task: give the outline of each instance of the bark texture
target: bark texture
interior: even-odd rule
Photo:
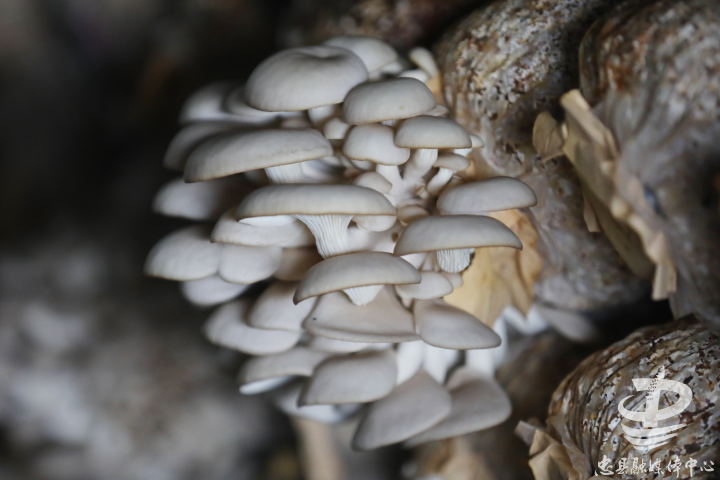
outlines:
[[[584,40],[581,51],[581,91],[604,124],[614,133],[621,155],[617,162],[616,187],[620,195],[631,200],[633,209],[650,225],[665,233],[678,274],[678,291],[672,301],[678,314],[692,313],[720,329],[720,223],[718,185],[720,174],[720,62],[720,3],[709,0],[666,0],[658,2],[634,1],[622,5],[604,20],[595,24]],[[628,189],[639,182],[645,195],[631,196]]]
[[[544,111],[558,113],[559,97],[565,92],[578,86],[578,49],[583,35],[592,22],[618,2],[609,0],[553,1],[545,0],[508,0],[494,3],[475,12],[445,36],[436,49],[437,58],[443,73],[444,95],[453,117],[472,133],[479,134],[486,146],[473,152],[477,170],[481,176],[505,175],[520,178],[538,193],[538,205],[530,209],[532,221],[540,236],[539,249],[545,262],[536,286],[536,297],[543,302],[559,308],[575,310],[598,310],[635,301],[647,291],[647,284],[631,273],[603,234],[589,232],[583,218],[583,200],[580,182],[572,166],[563,156],[543,163],[532,146],[532,128],[537,115]]]
[[[681,320],[638,330],[625,339],[587,358],[563,382],[554,394],[549,410],[549,417],[563,418],[560,430],[564,431],[563,443],[576,445],[585,454],[589,474],[605,456],[611,460],[613,471],[622,457],[628,458],[628,465],[632,465],[634,457],[653,462],[659,461],[663,469],[677,456],[684,467],[677,477],[674,472],[648,473],[643,478],[690,478],[690,472],[685,465],[691,458],[697,461],[700,468],[704,462],[716,462],[720,451],[720,406],[717,401],[720,390],[718,375],[720,364],[720,338],[691,316]],[[625,437],[621,423],[636,427],[635,423],[625,419],[618,413],[618,405],[625,397],[637,394],[624,405],[632,411],[643,411],[647,392],[639,393],[633,386],[633,378],[654,378],[663,365],[666,371],[665,379],[681,382],[691,388],[693,394],[692,403],[677,417],[662,421],[658,426],[686,423],[673,440],[646,453],[639,453]],[[671,391],[662,391],[659,409],[664,409],[677,401],[678,395]],[[693,478],[707,479],[716,478],[716,472],[698,472],[696,467]],[[612,478],[638,478],[619,476]]]

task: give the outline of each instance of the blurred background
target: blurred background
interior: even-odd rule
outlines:
[[[198,331],[208,313],[193,309],[180,296],[176,284],[143,278],[141,265],[152,243],[181,223],[151,214],[150,206],[155,190],[172,176],[160,167],[164,150],[176,129],[176,118],[184,97],[211,79],[241,78],[275,48],[275,25],[284,2],[247,0],[1,0],[0,13],[0,479],[149,479],[195,479],[296,478],[298,474],[290,423],[259,398],[239,396],[233,376],[238,359],[207,344]]]

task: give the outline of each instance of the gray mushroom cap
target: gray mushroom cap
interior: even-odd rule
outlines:
[[[522,249],[522,243],[515,233],[501,222],[493,218],[481,216],[465,215],[445,215],[441,216],[433,215],[415,220],[404,229],[394,249],[394,255],[399,256],[415,253],[443,250],[464,249],[491,246],[505,246]]]
[[[330,358],[318,365],[312,376],[305,384],[299,400],[300,405],[364,403],[374,401],[386,396],[394,388],[397,375],[397,369],[395,355],[391,348],[383,351],[370,351]]]
[[[306,110],[323,106],[342,103],[349,91],[357,85],[367,80],[368,72],[362,60],[348,49],[324,45],[318,46],[295,48],[279,52],[262,62],[251,74],[245,87],[245,99],[251,107],[265,111],[291,111]]]
[[[187,182],[203,181],[253,170],[296,163],[332,155],[333,149],[329,142],[319,131],[311,129],[267,129],[257,131],[220,135],[204,142],[191,153],[185,168],[184,177]]]
[[[415,302],[414,311],[417,332],[426,343],[437,347],[456,350],[481,349],[497,347],[501,344],[501,339],[498,334],[475,317],[464,311],[452,306],[441,300],[419,300]]]
[[[460,148],[468,148],[473,145],[470,137],[463,127],[451,119],[425,115],[421,115],[404,121],[398,129],[395,135],[395,143],[398,147],[431,149]]]
[[[296,347],[290,350],[276,354],[264,356],[259,356],[251,358],[244,364],[238,375],[238,380],[243,384],[251,383],[278,377],[291,376],[302,376],[309,377],[312,373],[316,366],[332,354],[316,351],[303,347]]]
[[[317,264],[310,269],[301,282],[296,291],[293,300],[297,303],[312,297],[347,289],[366,286],[377,285],[415,284],[421,282],[421,277],[418,271],[407,261],[384,252],[359,252],[333,257]]]
[[[394,137],[395,133],[394,129],[388,126],[379,124],[356,125],[348,134],[343,145],[343,154],[347,157],[356,160],[368,161],[379,164],[386,165],[399,165],[404,163],[410,158],[410,149],[398,147],[394,142]]]
[[[298,284],[294,282],[286,282],[276,281],[269,285],[252,305],[248,315],[248,323],[251,327],[277,330],[302,331],[301,325],[314,306],[314,301],[305,302],[295,305],[292,299]]]
[[[246,197],[237,209],[236,215],[239,220],[255,217],[285,215],[395,215],[396,211],[392,205],[383,195],[372,189],[353,185],[340,185],[334,184],[312,185],[286,184],[269,186],[257,190]]]
[[[342,293],[330,293],[319,298],[315,308],[304,322],[303,328],[314,335],[351,342],[381,343],[414,341],[420,339],[416,333],[411,313],[402,306],[395,295],[389,287],[383,287],[374,301],[364,306],[356,306]]]
[[[431,91],[424,83],[412,78],[397,78],[369,83],[364,83],[352,89],[348,94],[343,103],[343,117],[348,124],[357,125],[408,118],[423,114],[433,109],[436,105],[436,101]]]
[[[217,344],[246,353],[254,355],[265,355],[282,352],[290,349],[296,344],[300,337],[301,332],[292,332],[277,330],[267,330],[250,327],[246,322],[246,316],[250,306],[248,300],[240,300],[225,304],[217,309],[208,320],[204,327],[204,331],[208,339]]]
[[[250,286],[243,284],[236,284],[224,281],[217,274],[212,276],[196,280],[182,282],[180,286],[181,292],[186,299],[191,303],[200,307],[207,307],[221,304],[232,300],[244,292]]]
[[[237,207],[233,207],[222,215],[216,224],[211,234],[211,241],[219,243],[227,243],[250,246],[267,246],[285,244],[305,240],[301,237],[309,235],[313,241],[309,244],[314,245],[314,239],[302,222],[297,221],[276,227],[262,227],[239,222],[235,219],[235,211]]]
[[[537,197],[534,191],[522,181],[509,177],[495,177],[485,180],[477,181],[454,187],[444,191],[438,200],[437,207],[442,214],[482,214],[502,210],[531,207],[537,204]]]
[[[209,232],[206,226],[197,225],[184,228],[168,235],[155,245],[148,255],[145,266],[145,273],[151,276],[173,280],[186,281],[203,279],[216,273],[222,252],[222,246],[209,242]]]
[[[470,166],[471,162],[464,156],[453,153],[446,152],[439,154],[437,159],[433,165],[433,166],[438,168],[442,168],[454,171],[461,171],[466,169]]]
[[[214,220],[219,218],[226,209],[232,205],[237,205],[253,187],[239,178],[233,176],[212,181],[193,184],[185,183],[182,178],[177,178],[164,185],[157,193],[153,201],[153,210],[157,213],[167,216],[171,216],[194,220]]]
[[[409,380],[395,388],[387,397],[371,404],[356,431],[352,444],[355,450],[369,450],[403,441],[426,430],[442,421],[450,414],[452,401],[449,393],[425,372],[421,369]]]
[[[504,422],[511,415],[512,407],[509,398],[500,385],[492,379],[468,367],[459,367],[452,375],[446,386],[451,395],[453,405],[450,415],[440,423],[410,439],[404,444],[409,447],[430,441],[463,435],[475,431],[486,429]]]
[[[366,172],[360,175],[353,180],[353,184],[356,185],[372,189],[381,193],[386,194],[390,192],[392,185],[387,179],[378,173],[372,171],[370,172]]]
[[[196,148],[206,140],[220,134],[232,131],[238,131],[240,126],[227,122],[202,122],[188,125],[179,131],[173,138],[167,148],[162,165],[167,169],[182,172],[190,154]]]

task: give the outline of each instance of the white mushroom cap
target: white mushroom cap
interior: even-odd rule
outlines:
[[[415,332],[412,315],[400,303],[390,287],[384,287],[373,302],[364,306],[357,306],[351,303],[347,296],[341,293],[332,293],[321,297],[315,308],[304,322],[303,327],[313,335],[351,342],[378,343],[415,341],[419,338]]]
[[[340,140],[344,139],[347,134],[348,130],[350,129],[350,125],[346,123],[339,118],[335,117],[327,121],[323,127],[323,133],[325,137],[329,140]]]
[[[502,423],[510,416],[512,409],[510,400],[500,385],[491,378],[486,376],[467,367],[461,367],[454,372],[447,384],[447,388],[450,392],[452,399],[452,409],[450,415],[440,423],[408,440],[405,445],[409,447],[430,441],[459,436],[472,432],[486,429]]]
[[[231,82],[216,82],[203,87],[191,95],[184,103],[180,115],[180,124],[202,121],[243,121],[243,119],[226,111],[224,105],[227,97],[238,85]]]
[[[403,441],[428,429],[448,417],[451,411],[451,398],[448,392],[425,372],[420,370],[409,380],[395,388],[388,396],[371,404],[361,421],[356,431],[352,444],[355,450],[369,450]]]
[[[216,275],[201,279],[183,282],[180,284],[181,292],[186,299],[193,304],[200,307],[207,307],[217,305],[232,300],[249,288],[249,285],[237,284],[226,282]]]
[[[312,267],[303,279],[296,291],[294,298],[296,303],[315,296],[352,288],[377,285],[391,285],[420,283],[421,277],[418,271],[409,263],[405,260],[383,252],[359,252],[330,258]]]
[[[453,292],[453,285],[442,273],[429,271],[420,271],[421,282],[417,284],[403,285],[399,285],[395,287],[398,294],[401,298],[426,299],[430,299],[442,297]]]
[[[283,250],[281,257],[280,264],[274,275],[278,280],[291,282],[300,281],[311,267],[323,260],[315,247],[308,248],[306,247],[294,248],[287,248]]]
[[[337,340],[325,337],[317,336],[312,336],[311,340],[307,344],[308,348],[319,351],[333,353],[351,353],[361,351],[372,344],[361,342],[353,342],[341,340]]]
[[[296,347],[285,352],[271,355],[250,358],[243,366],[238,375],[238,379],[241,384],[241,393],[247,393],[248,387],[257,382],[274,378],[280,378],[290,376],[300,376],[309,377],[317,365],[329,357],[329,353],[316,351],[303,347]]]
[[[389,201],[381,194],[368,188],[351,185],[295,185],[286,184],[264,187],[253,192],[245,198],[238,208],[236,214],[237,218],[241,220],[246,218],[282,215],[395,215],[395,209]]]
[[[483,147],[484,143],[482,139],[478,136],[470,133],[470,137],[472,144],[472,146],[468,148],[464,148],[454,149],[454,153],[463,156],[467,156],[472,150],[476,148]]]
[[[423,114],[433,109],[436,105],[436,101],[432,93],[424,83],[412,78],[396,78],[370,83],[366,83],[359,85],[349,92],[343,103],[343,116],[345,121],[352,125],[356,125],[408,118]]]
[[[270,284],[253,304],[248,316],[248,324],[253,327],[258,328],[293,331],[302,331],[302,321],[308,316],[314,305],[314,301],[303,302],[297,305],[293,303],[293,296],[298,284],[294,282],[276,282]]]
[[[477,215],[496,211],[534,206],[538,202],[534,191],[522,181],[509,177],[495,177],[490,179],[473,182],[453,187],[443,192],[436,205],[442,214],[470,214]]]
[[[253,355],[265,355],[282,352],[288,350],[294,346],[300,338],[301,332],[292,332],[277,330],[256,329],[246,324],[246,317],[251,303],[246,300],[238,300],[219,307],[211,316],[204,327],[205,336],[212,342],[219,345]]]
[[[242,118],[246,122],[260,125],[270,123],[277,119],[280,115],[275,112],[269,112],[258,110],[249,106],[245,100],[245,92],[244,86],[238,86],[230,92],[225,100],[224,104],[227,111]]]
[[[333,155],[332,145],[317,130],[307,129],[268,129],[242,133],[221,135],[206,141],[192,152],[185,167],[185,181],[190,182],[203,181],[252,170],[296,163]]]
[[[397,375],[397,369],[395,355],[391,349],[382,351],[370,351],[327,359],[317,366],[311,377],[305,384],[299,400],[299,405],[363,403],[370,402],[385,397],[394,388]]]
[[[454,171],[462,171],[466,169],[470,166],[470,161],[466,157],[453,153],[440,153],[438,157],[433,166],[439,168],[443,168]]]
[[[437,66],[437,65],[431,52],[425,48],[421,47],[415,47],[409,51],[408,58],[419,67],[423,70],[431,77],[437,76],[439,72]]]
[[[265,111],[292,111],[305,110],[322,106],[341,103],[351,89],[355,86],[367,80],[368,72],[363,62],[358,56],[346,49],[330,46],[313,46],[284,50],[263,61],[250,75],[245,88],[245,99],[250,106]]]
[[[410,158],[410,150],[407,148],[400,148],[395,145],[394,140],[395,131],[391,127],[379,124],[356,125],[349,133],[343,145],[343,154],[347,157],[356,160],[362,160],[385,165],[399,165],[404,163]]]
[[[424,70],[420,69],[415,69],[409,70],[404,71],[397,76],[403,78],[413,78],[425,83],[431,78]]]
[[[302,222],[296,221],[276,227],[261,227],[239,222],[235,219],[235,206],[222,215],[216,224],[211,234],[211,241],[221,243],[227,243],[250,246],[268,246],[286,244],[295,240],[305,232],[311,235],[305,226]],[[202,183],[195,185],[204,185]],[[314,244],[314,238],[312,244]]]
[[[435,108],[432,110],[426,113],[426,115],[436,116],[440,117],[445,116],[449,114],[449,112],[448,108],[441,104],[437,104]],[[472,140],[474,136],[475,135],[470,135],[471,139]]]
[[[502,339],[493,330],[475,317],[464,311],[449,305],[441,300],[417,300],[414,307],[416,330],[424,342],[437,347],[458,350],[493,348],[500,345]]]
[[[505,246],[522,249],[522,243],[515,233],[501,222],[491,217],[468,215],[433,215],[415,220],[406,227],[401,234],[395,247],[394,255],[399,256],[415,253],[441,250],[462,249],[493,246]]]
[[[284,386],[273,393],[273,402],[275,406],[288,415],[294,417],[306,418],[327,424],[333,424],[348,419],[348,414],[346,411],[347,405],[338,406],[328,405],[299,406],[298,402],[303,383],[298,381]]]
[[[341,113],[340,105],[336,104],[313,108],[308,110],[307,114],[312,126],[315,126],[318,130],[322,130],[323,126],[332,118],[337,118]]]
[[[444,153],[439,155],[433,166],[439,168],[439,170],[428,183],[426,187],[428,192],[432,195],[437,195],[448,183],[452,178],[454,172],[464,170],[470,166],[470,161],[464,156],[453,153]]]
[[[334,37],[324,42],[327,45],[344,48],[353,52],[362,60],[366,67],[368,72],[372,72],[393,62],[398,58],[397,52],[388,44],[374,37],[358,35],[343,35]]]
[[[417,219],[429,216],[429,212],[421,207],[416,205],[406,205],[398,209],[397,216],[400,221],[404,224],[408,224]]]
[[[226,122],[222,123],[214,122],[204,122],[196,124],[192,124],[185,127],[176,134],[171,141],[166,151],[163,162],[163,166],[168,169],[182,172],[189,156],[196,147],[206,140],[220,134],[232,131],[239,131],[238,125]]]
[[[354,179],[352,184],[359,186],[369,188],[383,194],[389,193],[393,185],[384,177],[376,172],[365,172]]]
[[[269,277],[276,271],[280,264],[282,250],[279,246],[259,247],[251,247],[239,245],[225,244],[222,248],[218,269],[218,275],[227,282],[243,284],[251,284]]]
[[[223,246],[209,242],[209,229],[204,226],[190,226],[175,232],[167,236],[155,245],[148,255],[145,265],[145,274],[152,276],[172,280],[186,281],[197,280],[211,276],[217,272]]]
[[[172,180],[160,188],[153,201],[153,210],[157,213],[167,216],[177,217],[200,221],[218,219],[227,208],[240,202],[243,197],[249,192],[251,186],[235,176],[196,184],[186,184],[182,178]]]
[[[421,115],[404,121],[396,132],[394,142],[398,147],[432,149],[457,148],[470,148],[472,144],[470,137],[463,127],[451,119],[426,115]]]

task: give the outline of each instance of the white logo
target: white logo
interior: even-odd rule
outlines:
[[[624,407],[625,402],[634,395],[623,398],[618,406],[619,413],[625,418],[642,423],[643,428],[633,428],[620,424],[626,434],[625,438],[634,445],[637,450],[646,452],[669,442],[686,425],[681,423],[673,426],[657,427],[659,421],[669,419],[682,413],[692,402],[692,390],[686,385],[680,382],[664,379],[666,372],[663,365],[655,378],[637,378],[632,380],[637,391],[647,391],[645,412],[637,412],[629,410]],[[659,401],[662,391],[671,391],[679,394],[679,399],[671,406],[658,410]]]

